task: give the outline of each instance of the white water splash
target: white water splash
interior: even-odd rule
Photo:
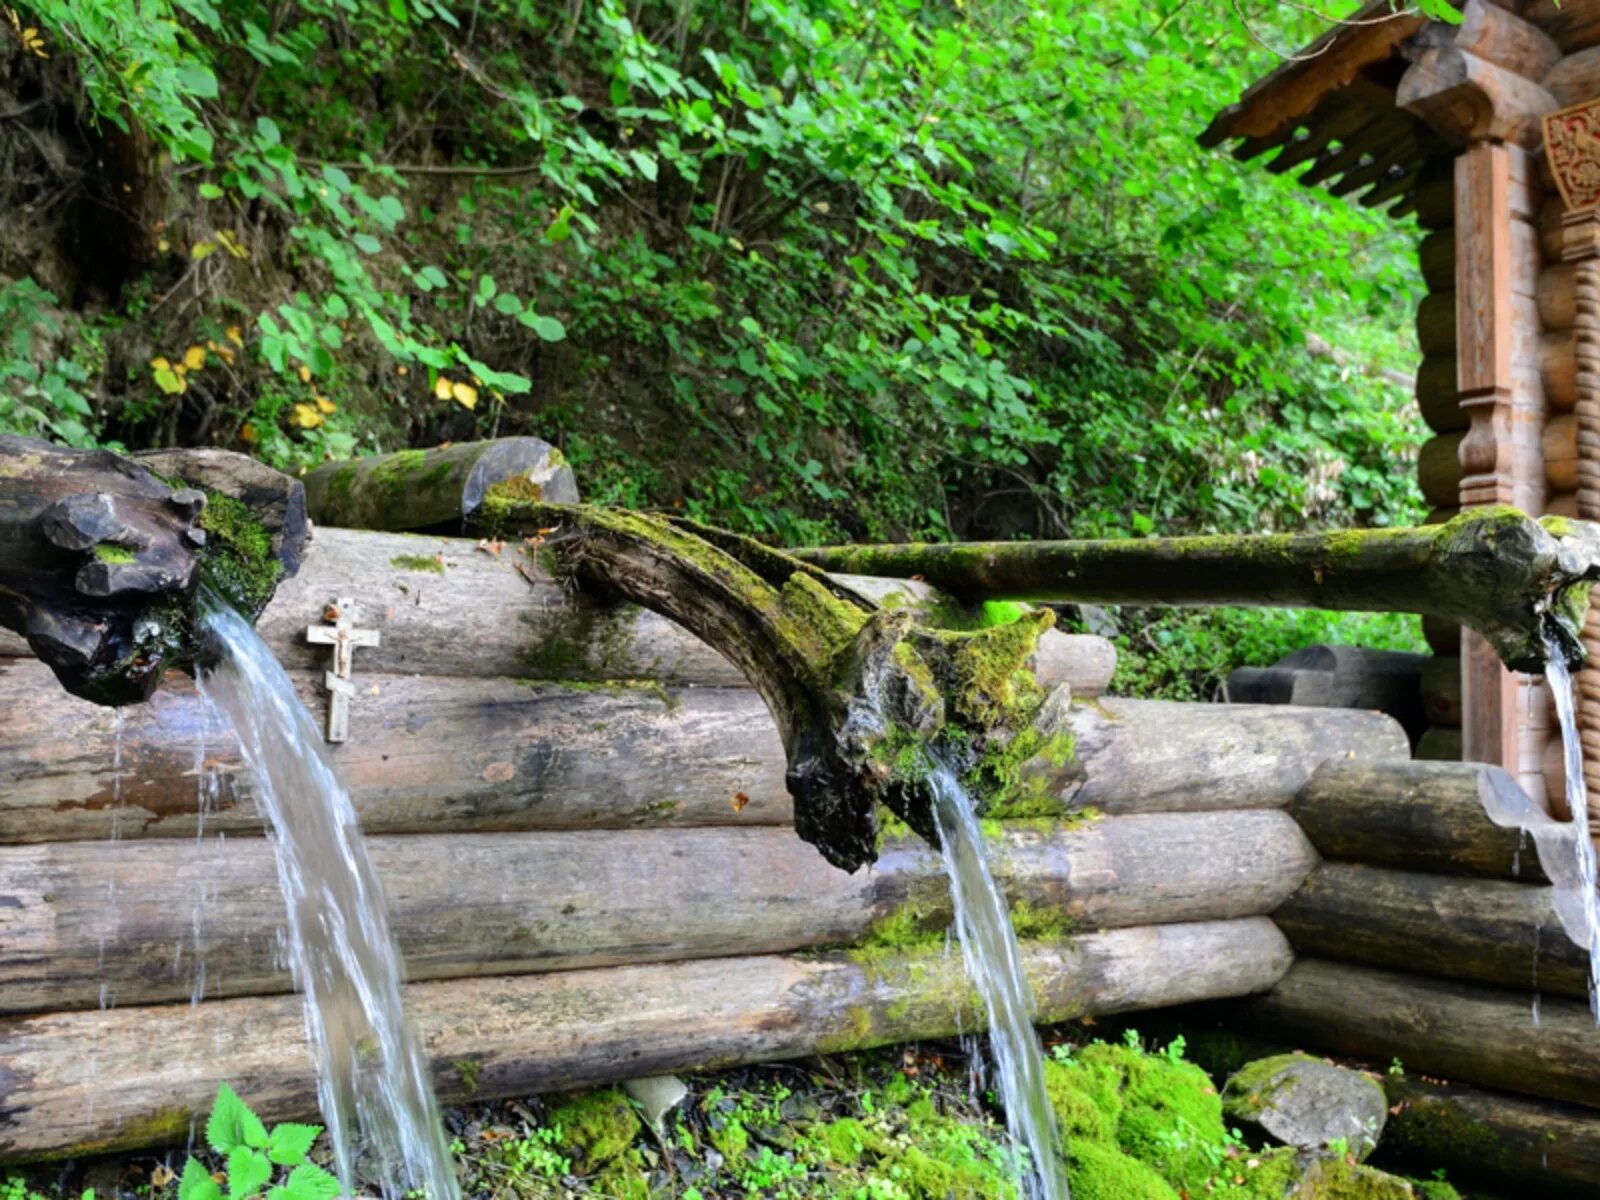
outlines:
[[[289,957],[296,984],[303,992],[308,1038],[317,1066],[319,1096],[344,1193],[356,1196],[355,1165],[359,1153],[388,1200],[419,1190],[430,1200],[457,1200],[459,1193],[424,1057],[401,1009],[401,962],[389,928],[386,907],[348,795],[325,756],[323,740],[277,660],[246,621],[220,606],[205,614],[204,626],[223,651],[219,663],[200,678],[201,692],[230,718],[261,809],[270,823],[287,914]]]
[[[1546,634],[1547,676],[1562,732],[1569,823],[1571,875],[1565,879],[1553,868],[1557,855],[1541,853],[1541,861],[1556,887],[1557,910],[1567,931],[1580,946],[1587,946],[1590,960],[1589,997],[1591,1012],[1600,1023],[1600,993],[1596,993],[1600,977],[1600,898],[1596,892],[1596,853],[1590,829],[1583,765],[1583,753],[1576,726],[1575,699],[1571,676],[1558,644]]]
[[[1041,1047],[1032,1023],[1034,1001],[1021,967],[1020,952],[1005,900],[988,867],[980,828],[969,797],[953,772],[941,765],[930,776],[935,816],[955,911],[956,927],[967,972],[977,986],[988,1015],[990,1042],[1011,1141],[1029,1154],[1030,1172],[1023,1182],[1030,1200],[1068,1200],[1069,1191],[1059,1154],[1056,1120],[1045,1086]]]

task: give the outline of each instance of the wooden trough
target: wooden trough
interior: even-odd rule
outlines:
[[[982,1019],[943,938],[950,904],[935,855],[915,839],[889,839],[876,866],[847,876],[794,836],[777,733],[759,698],[718,655],[661,617],[583,597],[545,578],[525,555],[488,553],[471,540],[323,528],[259,626],[319,716],[326,651],[305,640],[331,601],[352,602],[380,644],[357,651],[347,741],[330,749],[360,811],[408,966],[408,996],[446,1101],[553,1090],[642,1075],[856,1048],[971,1029]],[[1398,1057],[1458,1082],[1447,1102],[1523,1137],[1530,1107],[1565,1102],[1559,1127],[1595,1139],[1583,1113],[1600,1104],[1600,1043],[1586,1033],[1581,957],[1562,932],[1536,854],[1484,815],[1486,795],[1503,810],[1532,805],[1504,771],[1410,761],[1401,726],[1380,714],[1335,708],[1164,703],[1104,697],[1115,656],[1101,639],[1049,635],[1034,662],[1074,740],[1074,762],[1031,764],[1075,816],[991,824],[985,832],[1020,926],[1042,1021],[1254,996],[1253,1021],[1332,1052]],[[316,1106],[299,1005],[281,958],[279,898],[269,846],[234,744],[186,679],[170,678],[150,703],[118,714],[70,698],[12,641],[0,648],[0,1134],[0,1162],[30,1161],[183,1140],[222,1082],[238,1083],[268,1120],[309,1115]],[[933,615],[946,603],[923,584],[854,579],[856,588]],[[1580,1177],[1592,1159],[1578,1150],[1557,1161]],[[1541,1025],[1528,1020],[1534,987],[1544,996]]]

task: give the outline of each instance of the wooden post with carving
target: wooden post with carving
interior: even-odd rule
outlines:
[[[1462,26],[1429,25],[1415,38],[1411,65],[1398,85],[1395,102],[1462,149],[1454,165],[1457,386],[1467,427],[1459,446],[1461,507],[1510,503],[1533,515],[1544,511],[1545,489],[1542,446],[1546,403],[1540,383],[1516,367],[1537,357],[1540,332],[1534,300],[1539,263],[1525,248],[1536,243],[1532,151],[1538,146],[1541,117],[1557,107],[1541,78],[1560,52],[1546,34],[1522,18],[1485,0],[1467,0]],[[1543,705],[1532,701],[1531,682],[1506,670],[1482,638],[1467,630],[1462,640],[1463,758],[1502,765],[1533,787],[1542,788]]]
[[[1573,265],[1575,297],[1573,328],[1576,364],[1577,511],[1580,518],[1600,521],[1600,140],[1600,99],[1547,115],[1544,122],[1546,155],[1565,207],[1561,230],[1561,260]],[[1600,648],[1600,614],[1591,610],[1586,616],[1582,636],[1589,659],[1577,676],[1577,712],[1592,823],[1600,814]]]

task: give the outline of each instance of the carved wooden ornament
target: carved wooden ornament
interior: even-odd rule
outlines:
[[[1544,116],[1543,127],[1546,155],[1567,211],[1584,211],[1600,205],[1600,97]]]

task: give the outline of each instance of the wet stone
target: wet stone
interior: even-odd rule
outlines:
[[[1307,1055],[1287,1054],[1250,1062],[1229,1078],[1221,1097],[1228,1120],[1258,1131],[1277,1142],[1305,1150],[1347,1152],[1361,1161],[1377,1146],[1387,1115],[1387,1100],[1381,1084],[1360,1072],[1341,1067]]]

